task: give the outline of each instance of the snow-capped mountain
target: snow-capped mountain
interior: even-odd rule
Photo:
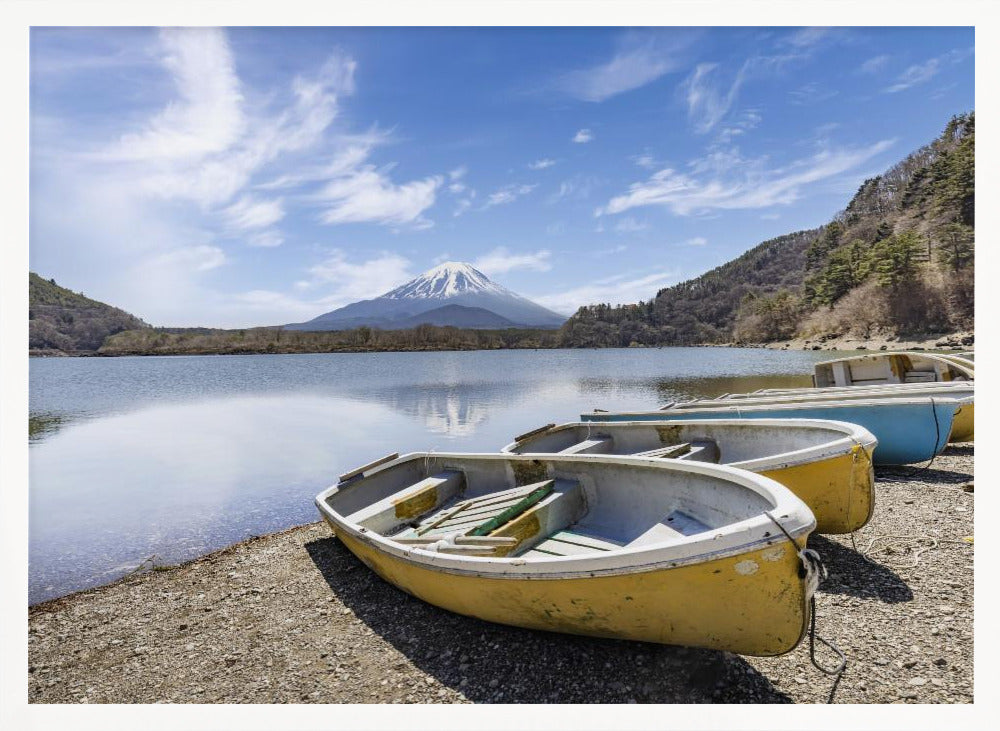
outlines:
[[[445,262],[401,286],[374,299],[357,302],[322,315],[307,322],[287,325],[288,329],[307,330],[335,330],[355,328],[364,325],[386,329],[412,327],[423,322],[438,324],[453,324],[459,327],[513,327],[558,328],[566,318],[498,285],[469,264],[460,262]]]

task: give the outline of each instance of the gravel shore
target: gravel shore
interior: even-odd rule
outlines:
[[[248,541],[179,566],[131,577],[115,583],[29,608],[29,700],[34,703],[393,702],[673,703],[826,702],[853,703],[971,703],[973,699],[973,446],[952,446],[928,468],[878,469],[876,510],[871,523],[853,536],[815,536],[810,540],[831,573],[817,595],[817,632],[847,654],[848,668],[837,684],[810,664],[808,638],[793,652],[776,658],[746,658],[728,653],[543,633],[491,624],[442,611],[396,590],[361,565],[320,522]],[[817,657],[826,665],[835,664],[835,657],[817,642]]]

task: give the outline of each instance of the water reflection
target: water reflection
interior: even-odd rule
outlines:
[[[767,352],[677,349],[661,351],[557,351],[486,353],[385,354],[351,357],[298,356],[156,359],[55,359],[32,365],[30,473],[29,596],[32,603],[113,580],[155,554],[160,564],[184,560],[246,538],[317,519],[312,498],[341,473],[387,453],[423,450],[484,452],[496,450],[518,434],[548,422],[567,422],[596,407],[628,410],[654,407],[662,401],[756,388],[801,384],[793,378],[760,376],[768,370],[809,373],[812,358]]]

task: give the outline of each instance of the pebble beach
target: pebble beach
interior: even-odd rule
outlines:
[[[838,680],[812,665],[808,637],[793,651],[780,657],[754,658],[720,652],[546,633],[492,624],[450,613],[408,596],[375,576],[334,538],[325,523],[315,523],[247,541],[178,566],[135,574],[115,583],[36,605],[29,609],[29,701],[35,703],[836,703],[971,703],[973,699],[973,444],[951,445],[927,467],[877,468],[876,505],[872,521],[852,536],[811,536],[809,545],[820,553],[830,574],[817,593],[817,635],[835,644],[847,657],[847,669]],[[837,657],[817,641],[816,657],[823,666],[836,665]]]

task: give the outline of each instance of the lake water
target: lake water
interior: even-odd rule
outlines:
[[[156,564],[176,563],[247,538],[319,519],[312,499],[341,473],[388,453],[431,449],[441,451],[496,451],[517,435],[548,422],[571,421],[592,408],[619,409],[653,407],[665,401],[770,387],[809,385],[813,362],[836,356],[828,352],[709,348],[665,348],[411,353],[32,359],[30,366],[30,441],[29,601],[33,603],[114,580],[154,555]]]

